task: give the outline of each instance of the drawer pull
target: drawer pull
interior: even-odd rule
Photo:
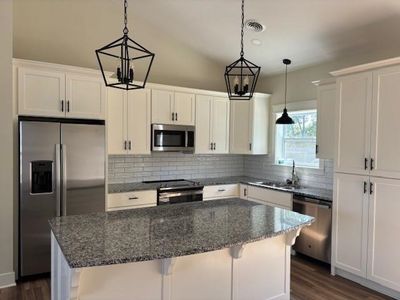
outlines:
[[[223,192],[227,190],[224,189],[218,189],[218,192]]]
[[[129,200],[135,200],[139,199],[139,198],[135,196],[133,197],[129,197]]]

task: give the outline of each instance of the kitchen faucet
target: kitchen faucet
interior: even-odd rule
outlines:
[[[299,184],[300,179],[299,178],[297,174],[296,175],[295,166],[295,162],[293,159],[292,171],[291,175],[291,179],[287,179],[287,184],[291,184],[293,186],[298,186]]]

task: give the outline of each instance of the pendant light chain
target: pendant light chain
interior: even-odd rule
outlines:
[[[287,73],[288,65],[286,64],[285,79],[285,107],[286,109],[287,97]]]
[[[243,57],[244,55],[244,41],[243,43],[244,37],[244,0],[242,0],[242,4],[241,8],[242,10],[241,21],[242,21],[241,26],[241,49],[240,56]]]
[[[127,22],[128,24],[127,17],[127,9],[128,5],[127,0],[124,0],[124,26],[125,24],[123,31],[124,35],[126,35],[130,32],[129,31],[127,27]]]

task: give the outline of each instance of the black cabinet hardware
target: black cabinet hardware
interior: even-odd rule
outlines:
[[[64,112],[64,100],[61,100],[61,111]]]
[[[374,160],[372,157],[370,160],[370,170],[373,170],[374,168]]]
[[[370,194],[372,195],[374,191],[373,188],[373,184],[374,183],[370,182]]]
[[[363,184],[364,184],[364,194],[368,193],[367,192],[367,183],[365,180]]]
[[[128,147],[130,151],[132,148],[132,144],[130,140],[128,143]]]
[[[364,169],[367,170],[368,168],[368,160],[366,157],[364,160]]]

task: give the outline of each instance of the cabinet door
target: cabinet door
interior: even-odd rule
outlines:
[[[368,246],[368,255],[367,278],[394,290],[400,291],[400,243],[398,237],[398,233],[400,229],[400,220],[398,214],[400,210],[400,203],[399,199],[400,191],[400,180],[377,178],[371,177],[372,190],[372,194],[370,198],[369,215]]]
[[[212,103],[212,121],[211,119],[212,127],[212,142],[215,143],[215,150],[212,152],[221,154],[225,153],[229,153],[229,100],[226,98],[218,97],[214,97]]]
[[[195,98],[193,94],[177,92],[175,92],[174,99],[174,107],[173,112],[175,112],[175,124],[184,125],[194,125],[195,123],[195,103],[194,98]]]
[[[317,142],[316,157],[320,159],[334,159],[334,152],[335,148],[334,143],[335,116],[336,84],[331,84],[329,85],[319,86],[317,89]]]
[[[211,96],[197,95],[196,98],[196,114],[195,147],[195,152],[198,154],[207,154],[213,152],[211,149],[211,108],[212,98]]]
[[[372,166],[371,175],[383,177],[400,179],[400,161],[399,157],[400,149],[400,135],[399,137],[400,127],[399,117],[400,111],[399,101],[400,87],[400,66],[395,66],[375,71],[373,77],[373,89],[374,93],[372,102],[371,159],[373,159]]]
[[[249,132],[250,130],[249,136],[250,150],[251,154],[257,154],[259,155],[264,154],[268,154],[268,136],[269,114],[269,99],[264,96],[255,95],[250,101]]]
[[[105,97],[105,86],[103,81],[100,77],[77,74],[67,74],[66,79],[66,89],[67,111],[66,116],[72,118],[99,119],[104,119]]]
[[[128,93],[127,109],[128,153],[133,154],[150,154],[150,135],[151,137],[150,128],[151,106],[150,95],[150,91],[145,89],[138,90],[132,91]]]
[[[368,176],[364,176],[344,174],[335,174],[335,189],[333,205],[333,233],[332,262],[334,266],[362,277],[366,277],[367,253],[367,237],[368,215]]]
[[[365,168],[365,159],[369,159],[370,137],[370,121],[372,90],[372,73],[361,73],[359,74],[342,77],[337,80],[337,103],[338,107],[337,118],[338,129],[337,136],[337,148],[336,171],[347,173],[352,173],[364,175],[369,173],[369,170]]]
[[[230,153],[239,154],[250,154],[250,139],[249,135],[250,131],[249,121],[251,108],[250,105],[250,101],[237,100],[239,101],[232,101],[230,108]]]
[[[151,92],[151,96],[152,102],[151,100],[152,114],[152,123],[159,124],[172,124],[174,123],[172,115],[173,111],[173,97],[174,95],[172,91],[164,90],[157,90],[153,89]]]
[[[18,113],[21,115],[31,115],[47,117],[65,117],[65,109],[63,109],[65,98],[65,75],[64,73],[47,70],[19,67],[18,70]]]
[[[107,134],[108,154],[126,154],[127,152],[126,148],[127,136],[127,129],[126,125],[127,121],[126,116],[126,92],[122,90],[113,88],[107,88]]]

